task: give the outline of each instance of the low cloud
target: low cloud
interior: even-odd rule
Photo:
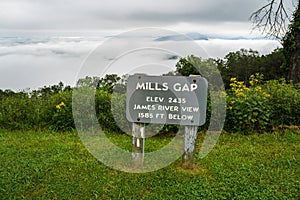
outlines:
[[[107,40],[106,37],[91,36],[89,37],[66,37],[46,37],[32,38],[24,37],[0,37],[0,89],[10,89],[17,90],[27,88],[36,89],[45,85],[52,85],[62,81],[66,84],[71,85],[75,85],[77,77],[82,65],[90,52]],[[147,71],[151,74],[162,69],[167,72],[175,69],[175,64],[179,58],[178,55],[162,51],[159,52],[145,49],[145,51],[135,52],[124,56],[118,59],[108,57],[103,59],[103,62],[114,62],[113,68],[107,69],[107,73],[117,73],[121,75],[129,72],[126,66],[140,66],[138,70]],[[281,45],[279,42],[274,40],[235,40],[212,39],[200,40],[194,41],[207,53],[207,57],[222,58],[230,51],[236,51],[242,48],[258,50],[261,54],[269,53],[275,48]],[[148,42],[157,43],[174,43],[174,45],[180,47],[182,41],[155,41],[155,38],[149,36]],[[114,52],[120,43],[116,43],[115,46],[107,46],[107,55],[110,55],[109,51]],[[152,63],[150,62],[158,63],[158,66],[143,65],[143,63]],[[116,41],[126,42],[128,38],[120,38]],[[98,66],[100,61],[94,64]],[[92,74],[96,76],[100,74]]]

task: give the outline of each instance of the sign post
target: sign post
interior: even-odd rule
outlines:
[[[145,134],[145,128],[144,124],[138,123],[133,123],[132,130],[132,161],[135,166],[138,165],[138,166],[143,165],[144,155]]]
[[[195,144],[197,136],[197,131],[198,127],[196,126],[190,125],[192,126],[187,125],[186,127],[185,125],[184,142],[184,150],[182,159],[183,165],[184,168],[189,169],[193,169],[194,165],[194,156]],[[198,78],[202,76],[199,75],[190,75],[190,77]]]
[[[126,102],[126,117],[128,121],[133,122],[132,158],[134,162],[138,160],[142,162],[144,154],[145,123],[168,124],[173,124],[186,126],[185,129],[183,162],[193,163],[193,156],[197,127],[205,124],[207,101],[207,92],[208,84],[205,78],[198,76],[185,77],[181,76],[149,76],[142,74],[137,74],[135,75],[129,76],[127,83]],[[194,165],[187,165],[190,167]]]
[[[182,159],[183,165],[184,168],[189,169],[193,169],[194,161],[194,155],[195,143],[197,135],[197,131],[198,127],[196,126],[185,126],[184,141],[184,151]]]

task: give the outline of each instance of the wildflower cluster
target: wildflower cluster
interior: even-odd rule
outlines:
[[[56,105],[57,112],[60,112],[61,110],[65,105],[65,103],[63,102],[59,103],[61,104]]]
[[[230,122],[231,120],[231,124],[229,124],[230,130],[235,131],[243,131],[247,132],[256,131],[263,131],[267,128],[269,119],[269,108],[267,104],[267,100],[270,96],[262,87],[261,83],[263,76],[259,73],[250,76],[249,81],[250,86],[248,88],[243,81],[239,81],[235,78],[230,78],[230,89],[227,93],[227,110],[228,108],[227,117]]]
[[[258,95],[260,95],[265,98],[269,98],[270,96],[270,94],[266,93],[262,88],[260,84],[261,84],[261,79],[262,81],[263,77],[261,74],[257,73],[255,75],[251,75],[249,79],[249,81],[250,87],[247,87],[244,83],[243,81],[237,81],[236,78],[231,78],[230,81],[231,92],[238,98],[241,99],[246,99],[248,93],[255,93]]]
[[[72,116],[72,109],[70,105],[70,99],[64,99],[63,97],[64,101],[62,101],[58,104],[55,106],[56,110],[53,114],[52,117],[52,122],[53,126],[51,128],[55,130],[62,130],[64,131],[72,129],[73,126],[74,128],[74,122]]]
[[[246,98],[245,93],[249,91],[249,88],[245,86],[243,81],[237,81],[236,78],[231,78],[230,80],[231,84],[230,82],[231,91],[235,94],[233,95],[236,95],[236,97],[241,98]]]
[[[265,98],[269,98],[270,96],[270,94],[269,94],[264,91],[263,90],[261,86],[260,87],[261,83],[262,79],[263,79],[263,75],[258,73],[254,74],[256,75],[251,75],[249,79],[250,88],[251,87],[253,87],[255,91],[261,93]]]

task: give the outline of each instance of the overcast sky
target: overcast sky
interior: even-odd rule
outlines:
[[[148,0],[61,0],[0,0],[0,26],[2,30],[20,29],[23,30],[39,30],[43,29],[60,30],[84,30],[125,29],[149,26],[162,27],[178,27],[181,25],[188,27],[216,27],[219,33],[225,28],[234,31],[236,29],[241,30],[248,27],[250,14],[268,2],[265,0],[204,0],[162,0],[160,1]],[[250,29],[246,29],[243,33],[249,33]],[[285,1],[290,2],[290,0]]]
[[[73,82],[83,61],[90,52],[109,36],[115,35],[129,30],[146,27],[156,27],[176,31],[181,33],[196,32],[204,34],[223,36],[240,36],[250,38],[262,36],[258,30],[252,30],[252,24],[249,20],[250,14],[268,2],[265,0],[163,0],[159,1],[151,0],[57,0],[0,0],[0,89],[8,88],[16,90],[22,88],[30,87],[36,88],[44,85],[56,83],[61,80],[69,84]],[[277,41],[267,40],[229,40],[219,40],[197,41],[207,49],[212,57],[223,57],[226,53],[243,48],[251,48],[256,49],[263,53],[268,53],[281,44]],[[296,2],[296,0],[286,0],[286,2]]]

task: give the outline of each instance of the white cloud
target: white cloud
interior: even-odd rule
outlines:
[[[73,85],[77,74],[83,61],[90,51],[94,49],[99,43],[95,42],[95,40],[100,40],[95,38],[67,37],[41,38],[37,39],[15,37],[6,39],[10,41],[5,41],[5,39],[1,38],[2,45],[0,45],[0,88],[4,89],[8,88],[16,90],[24,88],[31,88],[36,89],[45,85],[57,84],[60,80],[67,84]]]
[[[247,49],[251,49],[256,50],[262,55],[271,53],[273,50],[281,46],[280,42],[275,40],[262,39],[258,40],[232,40],[212,39],[214,40],[201,41],[197,41],[198,45],[205,49],[209,57],[218,58],[224,58],[227,53],[231,52],[235,52],[241,49],[242,48]]]
[[[92,50],[93,50],[104,41],[106,41],[106,37],[98,37],[96,34],[88,36],[66,36],[60,37],[56,36],[22,37],[0,37],[0,89],[5,89],[9,88],[15,90],[28,88],[36,89],[45,85],[57,84],[60,80],[69,85],[74,85],[82,64]],[[145,70],[147,67],[149,72],[153,74],[159,69],[166,72],[175,68],[176,59],[168,59],[173,54],[169,52],[154,52],[150,51],[141,51],[131,55],[126,56],[118,60],[114,64],[113,68],[109,69],[106,73],[116,73],[120,74],[130,72],[126,66],[140,66],[140,70]],[[280,45],[278,41],[272,40],[232,40],[210,39],[204,40],[196,41],[200,48],[204,49],[207,53],[207,57],[217,57],[222,58],[230,51],[236,51],[242,48],[258,50],[261,54],[269,53],[275,48]],[[126,44],[129,40],[125,37],[110,45],[107,46],[107,55],[116,51],[122,43]],[[181,41],[164,41],[165,44],[173,46],[182,47]],[[143,67],[143,63],[148,63],[151,61],[159,64],[161,68],[157,65],[155,69],[149,65]],[[155,37],[143,35],[143,38],[148,38],[147,42],[155,43]],[[109,56],[102,61],[109,62],[111,58]],[[134,37],[129,41],[134,41]]]

